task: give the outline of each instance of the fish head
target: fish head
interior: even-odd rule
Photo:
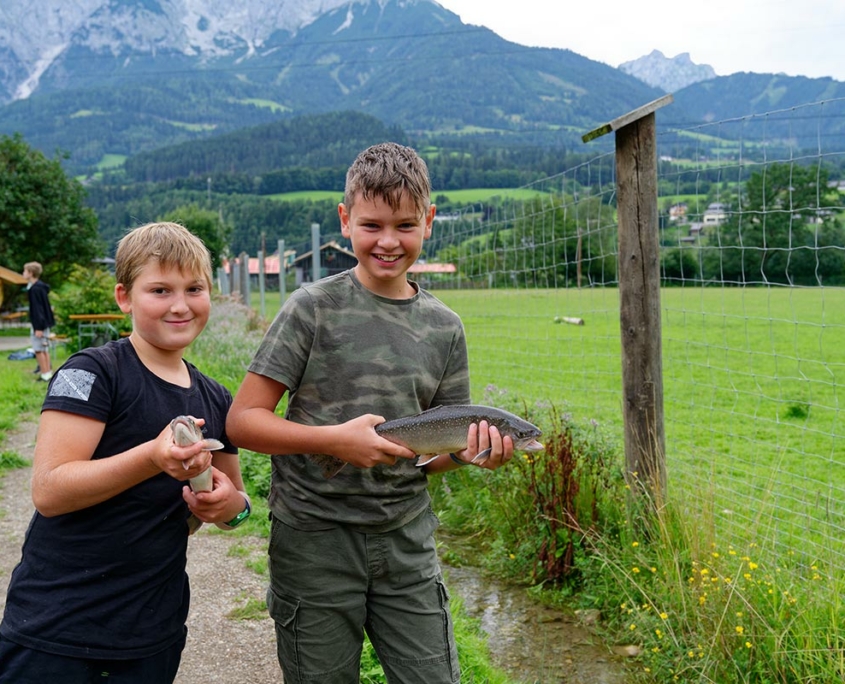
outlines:
[[[173,435],[174,442],[180,446],[188,446],[202,440],[202,434],[194,419],[190,416],[180,415],[173,419],[170,424]]]
[[[546,447],[536,439],[543,433],[538,427],[527,421],[517,418],[517,420],[512,420],[508,430],[504,434],[509,434],[513,441],[515,450],[530,452],[542,451]]]

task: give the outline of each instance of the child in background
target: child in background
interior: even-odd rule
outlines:
[[[278,656],[286,683],[352,684],[358,681],[363,637],[366,630],[390,683],[452,684],[461,680],[447,594],[436,554],[433,534],[438,524],[427,489],[427,474],[465,466],[482,450],[492,447],[490,458],[476,465],[493,470],[512,458],[514,443],[484,422],[470,427],[467,448],[456,454],[443,454],[422,468],[415,466],[414,453],[379,436],[373,429],[378,423],[441,405],[470,403],[468,360],[463,325],[456,314],[405,276],[431,233],[435,212],[426,165],[413,149],[386,142],[363,151],[348,170],[344,202],[338,205],[342,234],[351,241],[358,263],[353,269],[297,289],[285,303],[262,342],[237,393],[226,424],[231,440],[242,447],[273,455],[272,487],[269,501],[273,516],[269,555],[271,579],[267,607],[276,624]],[[346,463],[332,478],[325,478],[319,465],[328,455]],[[290,394],[284,419],[274,413],[285,392]]]
[[[23,546],[22,560],[12,574],[0,634],[0,684],[89,684],[96,681],[136,684],[165,684],[174,681],[186,639],[189,585],[185,570],[189,514],[229,529],[245,519],[250,509],[239,469],[237,451],[225,435],[225,417],[232,400],[229,392],[183,359],[184,351],[206,326],[210,309],[211,265],[209,254],[201,240],[176,223],[154,223],[137,228],[122,238],[117,249],[115,298],[121,310],[132,317],[133,329],[130,337],[75,353],[52,377],[42,409],[33,463],[32,494],[36,509]],[[175,444],[169,421],[182,414],[195,416],[206,438],[219,439],[224,447],[212,456],[201,440],[187,447]],[[205,470],[213,464],[213,491],[193,493],[185,482]]]
[[[43,271],[42,266],[39,262],[29,262],[24,265],[23,276],[28,281],[27,290],[29,305],[29,316],[31,324],[31,343],[38,365],[38,380],[48,382],[52,376],[51,358],[49,352],[50,330],[55,324],[54,316],[49,300],[50,286],[40,280]]]

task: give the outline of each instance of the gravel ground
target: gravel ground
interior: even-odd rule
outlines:
[[[260,575],[246,568],[244,555],[264,555],[267,542],[260,538],[229,535],[211,530],[206,525],[189,541],[188,562],[192,596],[188,625],[189,634],[176,684],[234,684],[242,682],[279,683],[282,679],[275,653],[275,640],[272,622],[263,611],[258,619],[236,620],[225,617],[233,610],[243,606],[248,599],[263,600],[267,583]],[[0,481],[0,612],[5,604],[5,596],[11,571],[20,560],[20,551],[26,528],[34,510],[30,494],[30,467],[6,472]],[[14,452],[31,459],[37,425],[28,423],[8,435],[1,449]]]

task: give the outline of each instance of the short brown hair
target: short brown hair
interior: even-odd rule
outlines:
[[[24,264],[24,270],[29,271],[32,276],[36,279],[40,278],[43,272],[43,268],[40,262],[32,261],[34,262],[28,262]]]
[[[115,257],[115,279],[129,292],[143,267],[152,260],[163,268],[176,267],[183,273],[188,272],[205,281],[209,288],[213,283],[210,253],[201,239],[179,224],[170,222],[158,222],[143,225],[131,230],[119,241]]]
[[[426,163],[414,149],[391,142],[384,142],[370,147],[360,153],[347,171],[344,203],[348,210],[359,192],[366,201],[378,197],[384,200],[394,211],[398,209],[405,192],[411,198],[420,215],[427,211],[431,200],[431,185]]]

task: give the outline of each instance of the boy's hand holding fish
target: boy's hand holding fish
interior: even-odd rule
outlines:
[[[509,435],[502,435],[496,426],[489,424],[486,420],[482,420],[478,423],[471,423],[468,430],[466,449],[454,451],[455,458],[467,465],[471,464],[480,467],[493,470],[507,463],[512,458],[514,450],[513,438]],[[435,461],[422,464],[431,472],[436,472],[441,469],[434,470]],[[482,458],[476,458],[481,454]],[[448,463],[443,461],[444,466]]]
[[[184,480],[198,476],[210,467],[212,455],[202,443],[180,444],[173,440],[171,426],[167,425],[152,443],[152,447],[149,457],[155,467],[178,480]]]

